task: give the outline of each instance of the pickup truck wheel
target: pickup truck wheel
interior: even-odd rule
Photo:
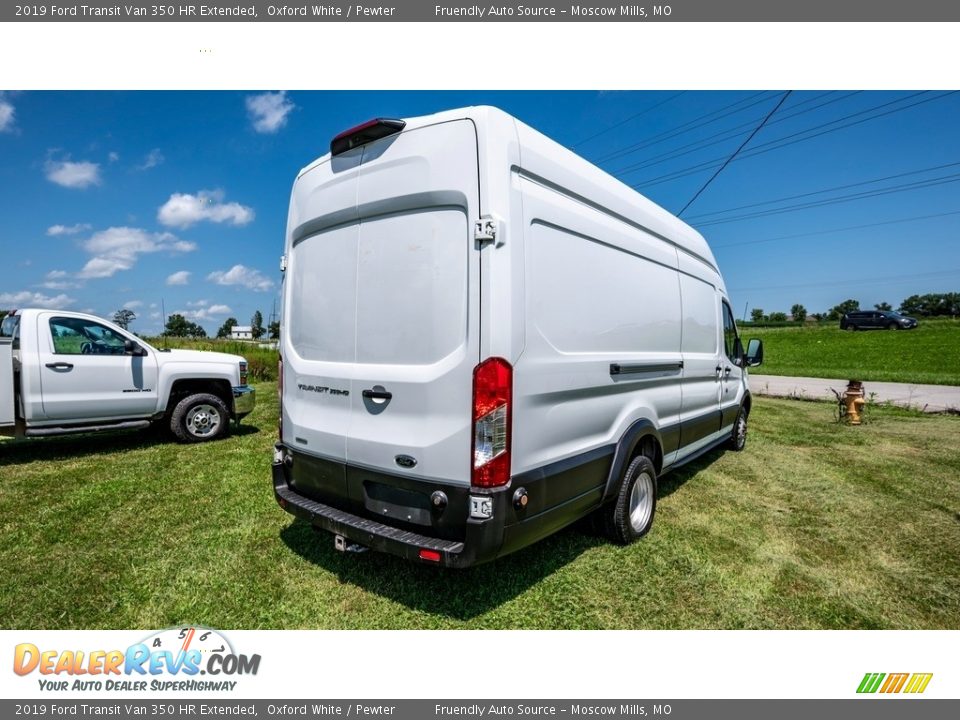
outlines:
[[[185,398],[177,404],[171,416],[170,424],[171,430],[178,440],[187,443],[198,443],[217,439],[226,435],[229,423],[229,413],[225,404],[219,397],[211,394],[195,394]]]
[[[650,458],[641,455],[632,460],[625,471],[616,500],[611,506],[601,509],[602,528],[606,537],[613,542],[622,545],[630,544],[646,534],[652,525],[655,512],[657,487],[656,470]]]

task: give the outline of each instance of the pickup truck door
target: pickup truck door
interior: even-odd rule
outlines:
[[[157,362],[152,350],[145,348],[147,355],[137,356],[125,354],[124,341],[135,338],[125,336],[113,329],[92,319],[58,315],[54,313],[38,314],[36,333],[43,411],[47,419],[77,422],[150,416],[156,411],[158,403],[157,381],[158,375]]]

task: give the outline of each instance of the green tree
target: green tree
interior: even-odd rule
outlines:
[[[902,313],[910,315],[933,316],[955,316],[960,315],[960,293],[932,293],[934,294],[913,295],[905,299],[901,304],[899,310]]]
[[[839,320],[841,316],[846,313],[859,310],[859,301],[852,299],[848,299],[830,309],[830,310],[827,314],[827,319],[832,320]]]
[[[163,334],[164,336],[175,337],[180,337],[203,338],[207,337],[206,331],[199,325],[186,319],[182,314],[172,314],[168,319]]]
[[[879,311],[891,311],[892,307],[889,303],[885,302],[881,302],[874,305],[875,309]]]
[[[768,315],[768,320],[772,322],[787,322],[787,317],[786,313],[780,312],[773,312]]]
[[[763,309],[759,308],[755,308],[751,310],[751,322],[762,322],[765,318]]]
[[[269,331],[269,338],[272,340],[279,340],[280,332],[280,325],[279,321],[274,321],[269,324],[268,333]]]
[[[256,340],[260,339],[263,335],[265,331],[263,325],[263,317],[261,312],[258,309],[253,315],[251,319],[252,337]]]
[[[794,304],[791,308],[791,314],[794,320],[800,322],[804,322],[808,315],[806,308],[801,304]]]
[[[217,338],[227,338],[231,337],[232,329],[239,324],[236,318],[230,317],[223,324],[219,329],[217,333]]]
[[[112,319],[114,323],[125,330],[129,329],[129,324],[137,317],[135,313],[128,309],[122,309],[115,312]]]

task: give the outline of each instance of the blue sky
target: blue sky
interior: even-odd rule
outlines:
[[[148,335],[161,330],[160,308],[183,313],[213,333],[229,315],[246,324],[256,309],[268,317],[277,298],[289,189],[298,169],[327,151],[332,135],[373,116],[407,117],[470,104],[496,104],[592,161],[676,214],[776,105],[784,91],[662,92],[219,92],[0,92],[0,247],[4,257],[0,307],[42,305],[90,311],[107,317],[123,306],[138,313],[133,330]],[[738,317],[746,306],[788,312],[794,302],[819,312],[851,296],[867,307],[884,300],[895,306],[912,293],[960,291],[960,130],[960,93],[798,91],[791,94],[735,159],[719,174],[682,216],[706,236],[720,263]]]

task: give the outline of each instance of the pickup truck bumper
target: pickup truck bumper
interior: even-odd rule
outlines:
[[[256,392],[254,388],[245,385],[241,386],[233,387],[234,405],[234,414],[237,419],[243,418],[252,412],[256,403]]]

